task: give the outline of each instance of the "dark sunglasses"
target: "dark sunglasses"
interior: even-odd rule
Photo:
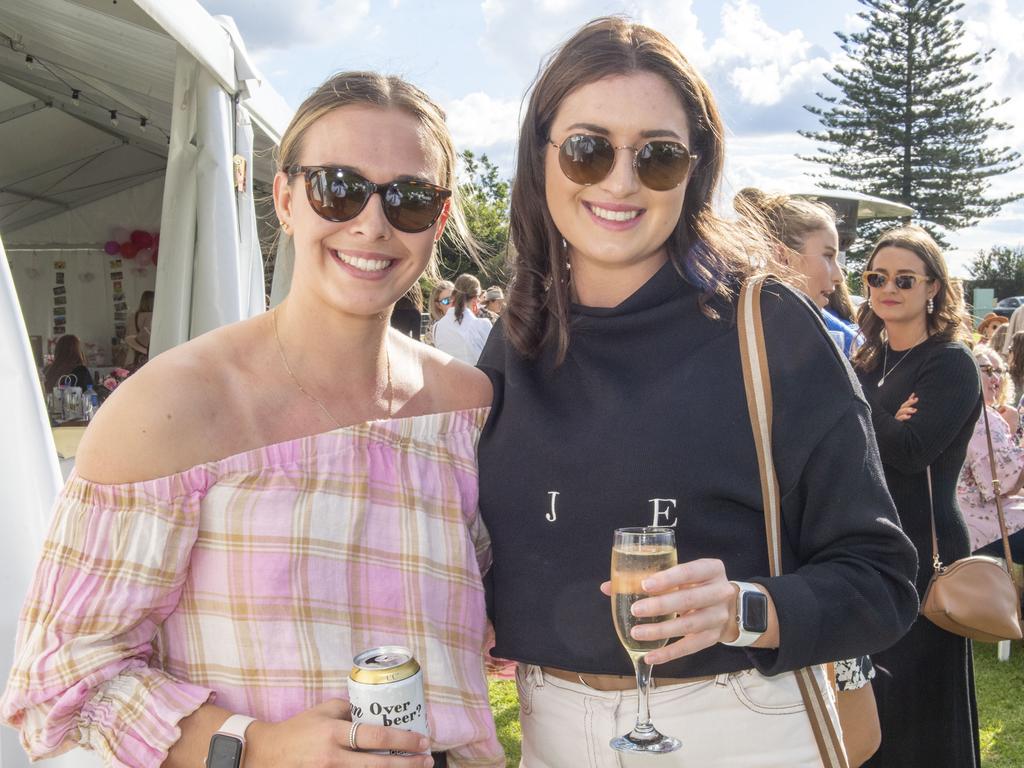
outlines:
[[[392,226],[405,233],[418,233],[430,228],[437,220],[451,191],[443,187],[414,179],[400,180],[377,184],[350,170],[333,166],[307,166],[293,165],[286,170],[289,176],[303,174],[309,203],[314,212],[324,219],[333,222],[350,221],[361,213],[372,196],[378,192],[381,196],[385,217]]]
[[[925,275],[921,275],[913,273],[901,273],[891,277],[885,273],[874,271],[865,271],[862,276],[864,281],[872,288],[879,289],[884,288],[888,283],[891,278],[894,282],[896,287],[900,290],[909,290],[915,287],[918,280],[922,280],[926,282],[931,282],[933,278]]]
[[[982,364],[978,366],[983,373],[990,375],[994,375],[1001,376],[1009,372],[1006,369],[998,368],[988,364]]]
[[[559,150],[559,165],[566,177],[575,183],[589,185],[602,181],[612,172],[617,150],[630,149],[634,153],[633,166],[642,184],[653,191],[667,191],[679,186],[687,177],[692,161],[697,161],[697,156],[690,153],[688,148],[679,142],[663,140],[650,141],[638,148],[630,145],[615,147],[606,137],[586,134],[576,134],[568,137],[560,145],[549,139],[549,143]]]

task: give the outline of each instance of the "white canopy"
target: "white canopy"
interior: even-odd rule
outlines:
[[[817,188],[806,191],[793,192],[793,196],[803,197],[814,200],[831,201],[846,201],[857,204],[857,219],[861,221],[878,218],[897,218],[910,217],[915,214],[915,210],[911,207],[902,203],[850,190],[828,189]]]
[[[94,271],[107,269],[108,258],[102,249],[114,224],[161,232],[151,355],[217,326],[262,312],[266,304],[259,234],[268,240],[273,228],[261,223],[254,195],[268,194],[273,175],[272,150],[286,127],[292,111],[260,77],[230,19],[210,17],[195,0],[1,0],[0,11],[0,386],[14,430],[0,450],[0,480],[6,508],[0,539],[0,686],[7,680],[15,624],[60,480],[25,324],[49,325],[57,305],[38,268],[20,258],[57,259],[67,296],[96,283]],[[0,727],[0,768],[22,768],[28,764],[14,731]],[[125,294],[153,279],[140,268],[103,281]],[[94,322],[99,334],[112,332],[112,306],[90,320],[86,301],[78,311],[85,327]],[[68,766],[97,765],[93,756],[76,749],[53,763]]]

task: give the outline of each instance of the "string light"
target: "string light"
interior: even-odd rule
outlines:
[[[83,93],[82,89],[74,87],[56,71],[62,69],[59,65],[49,64],[44,60],[30,53],[25,53],[25,65],[27,69],[41,68],[67,88],[71,94],[70,103],[73,107],[81,108],[83,100],[94,106],[108,111],[111,125],[115,127],[119,125],[120,119],[138,120],[140,133],[146,133],[150,123],[150,118],[142,115],[138,116],[119,114],[119,110],[108,107]],[[8,35],[0,32],[0,40],[14,51],[24,51],[22,44]],[[166,138],[168,144],[170,144],[170,133],[157,125],[156,130]]]

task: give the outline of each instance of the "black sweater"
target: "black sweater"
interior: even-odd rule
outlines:
[[[959,342],[944,342],[933,337],[906,353],[888,353],[890,373],[881,387],[882,365],[860,376],[866,397],[872,406],[872,418],[888,487],[899,511],[904,528],[919,551],[919,569],[916,580],[918,591],[922,597],[933,572],[930,513],[926,469],[931,465],[936,526],[941,558],[946,565],[970,554],[969,533],[957,503],[956,485],[981,408],[981,388],[977,366],[969,349]],[[917,411],[908,421],[897,421],[893,415],[912,393],[918,396]]]
[[[732,306],[717,306],[727,320],[712,321],[700,312],[697,289],[668,265],[615,309],[575,307],[567,361],[556,369],[550,352],[531,362],[516,354],[497,325],[479,362],[495,387],[493,407],[479,444],[481,511],[493,541],[494,565],[488,577],[497,656],[588,673],[631,674],[631,665],[615,634],[608,600],[598,589],[608,576],[614,528],[655,524],[675,526],[680,562],[706,557],[723,559],[729,578],[765,583],[778,610],[781,638],[779,651],[718,646],[659,667],[661,676],[686,677],[756,667],[769,675],[813,663],[860,655],[889,646],[901,636],[917,613],[914,549],[901,530],[883,478],[867,406],[845,360],[841,358],[812,306],[785,286],[766,287],[762,302],[774,399],[774,455],[782,493],[784,577],[769,579],[758,467],[746,403]]]

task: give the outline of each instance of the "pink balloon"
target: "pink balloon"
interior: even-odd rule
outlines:
[[[136,263],[140,266],[145,266],[152,262],[153,250],[151,247],[139,248],[136,257]]]
[[[104,248],[106,254],[111,255],[115,255],[119,254],[120,250],[120,245],[118,241],[114,240],[110,240],[105,243]]]
[[[128,259],[134,259],[137,253],[138,249],[135,245],[130,242],[123,242],[120,246],[120,253],[123,258]]]
[[[120,243],[124,243],[130,239],[130,231],[124,227],[114,227],[111,232],[111,239]]]
[[[130,234],[130,239],[133,244],[140,249],[152,246],[153,242],[153,236],[148,232],[141,230],[135,230]]]

